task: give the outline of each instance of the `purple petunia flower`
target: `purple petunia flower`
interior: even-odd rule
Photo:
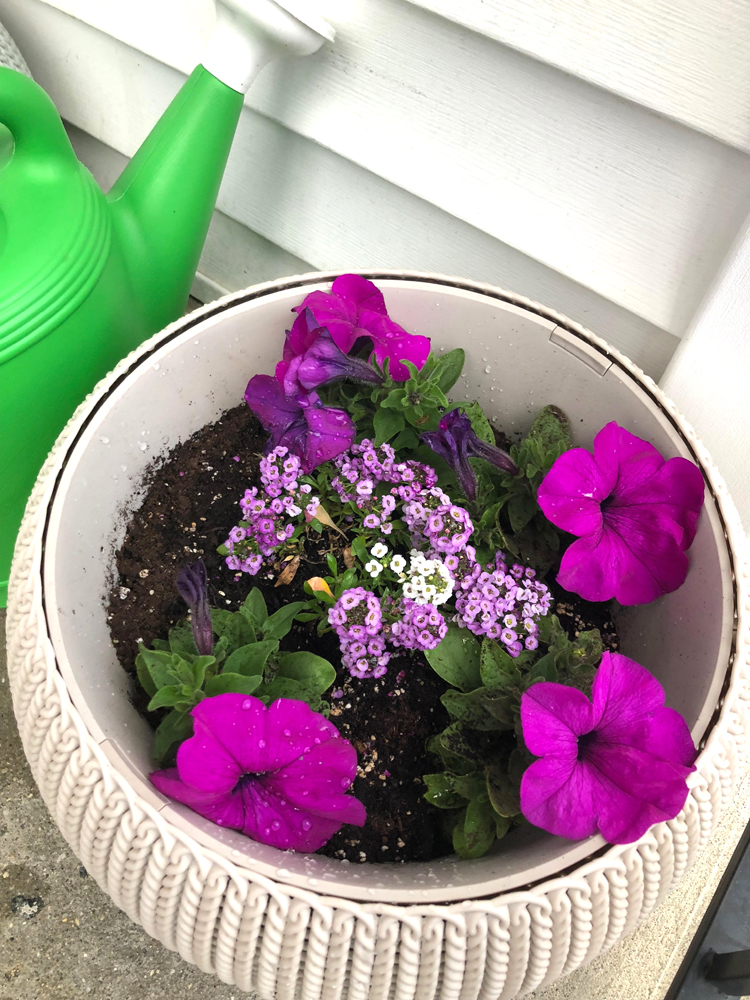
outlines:
[[[519,470],[505,451],[481,440],[472,429],[470,418],[457,407],[443,416],[436,431],[423,433],[421,437],[431,449],[446,461],[456,474],[463,493],[472,501],[476,500],[476,475],[469,461],[471,457],[483,458],[498,468],[515,475]]]
[[[213,636],[211,616],[209,606],[207,588],[207,576],[205,564],[200,559],[196,562],[185,566],[178,572],[176,584],[179,594],[187,604],[191,612],[191,628],[198,652],[202,655],[210,655],[213,647]]]
[[[299,458],[304,472],[309,472],[321,463],[334,458],[349,448],[354,440],[356,430],[350,417],[345,411],[323,406],[316,392],[300,393],[293,396],[287,396],[280,381],[276,377],[265,375],[255,375],[248,384],[244,399],[269,433],[268,450],[282,445]]]
[[[285,347],[284,358],[277,364],[275,375],[282,382],[286,395],[293,395],[301,390],[311,390],[338,380],[346,379],[373,384],[382,383],[383,377],[366,361],[346,355],[340,350],[327,329],[316,329],[317,337],[303,352],[287,360]],[[310,310],[306,310],[303,316],[311,316]],[[287,340],[293,335],[290,330],[287,334]]]
[[[430,352],[430,341],[428,337],[409,334],[388,317],[383,296],[373,283],[356,274],[345,274],[336,278],[329,293],[318,291],[311,292],[295,310],[301,317],[305,309],[309,311],[319,326],[327,329],[335,343],[344,354],[348,354],[360,338],[369,338],[372,342],[373,352],[381,367],[386,358],[390,358],[389,371],[394,381],[406,381],[409,377],[409,369],[400,362],[407,360],[421,370]],[[294,346],[305,343],[306,336],[301,325],[295,335]]]
[[[696,465],[680,456],[667,460],[650,444],[611,421],[595,436],[593,456],[582,448],[571,449],[558,458],[538,489],[538,502],[546,517],[557,527],[579,537],[564,553],[557,579],[561,586],[590,601],[604,601],[615,597],[623,606],[647,603],[682,586],[690,564],[685,552],[693,542],[705,491],[701,474]]]
[[[551,833],[573,839],[582,839],[599,831],[609,843],[629,843],[639,839],[652,824],[674,818],[682,808],[687,796],[686,776],[692,771],[696,752],[685,720],[674,710],[664,706],[664,691],[658,681],[642,666],[620,654],[605,652],[592,685],[592,702],[578,689],[546,681],[533,685],[521,697],[521,717],[524,740],[530,752],[541,758],[530,765],[521,778],[521,812],[531,823]]]
[[[257,841],[282,849],[311,853],[324,845],[344,822],[362,826],[367,814],[360,800],[346,794],[356,774],[357,756],[354,747],[321,715],[312,711],[305,702],[281,698],[267,708],[259,699],[240,694],[228,693],[204,699],[192,711],[194,735],[179,746],[176,767],[152,773],[150,779],[157,789],[219,825],[238,830]]]

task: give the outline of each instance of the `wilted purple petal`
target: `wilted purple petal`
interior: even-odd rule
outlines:
[[[481,441],[473,430],[470,418],[457,407],[442,416],[437,431],[424,433],[420,436],[431,448],[446,461],[456,474],[462,491],[471,501],[476,500],[477,485],[475,472],[468,460],[471,456],[481,458],[512,474],[516,474],[518,470],[509,455],[497,447]]]
[[[690,564],[684,552],[693,541],[703,501],[703,480],[699,468],[679,456],[666,461],[653,446],[612,422],[601,429],[594,442],[594,456],[582,449],[573,449],[560,456],[538,489],[538,503],[550,522],[580,538],[570,546],[563,557],[558,583],[588,600],[603,601],[616,597],[623,605],[643,604],[678,588],[684,581]]]
[[[258,699],[238,694],[227,694],[205,699],[192,710],[195,734],[178,748],[177,768],[154,773],[150,778],[158,789],[221,825],[237,829],[259,841],[284,849],[315,851],[345,822],[363,825],[366,815],[363,804],[346,794],[356,773],[356,752],[329,721],[302,702],[281,698],[267,709]]]
[[[327,330],[323,330],[313,345],[301,356],[295,373],[300,386],[309,390],[337,380],[348,378],[357,381],[376,384],[383,382],[382,376],[370,365],[365,361],[345,355],[337,346]]]
[[[681,810],[687,796],[686,778],[691,771],[695,752],[686,723],[675,711],[664,706],[663,687],[640,665],[619,654],[605,653],[592,686],[593,705],[577,689],[547,682],[534,685],[522,695],[521,714],[524,740],[531,751],[542,756],[526,770],[521,783],[521,811],[531,822],[552,833],[576,840],[598,830],[611,843],[628,843],[640,837],[654,823],[673,818]],[[590,713],[587,725],[585,703]],[[574,747],[570,737],[577,733]]]
[[[308,405],[305,409],[304,414],[308,430],[303,455],[301,455],[303,470],[309,472],[323,462],[331,460],[350,448],[356,434],[356,429],[350,416],[345,411],[321,406],[318,399],[317,405]]]
[[[187,565],[180,570],[177,577],[177,590],[190,609],[191,613],[191,627],[196,646],[201,655],[210,655],[213,647],[213,632],[208,597],[206,567],[201,559],[196,562]]]
[[[282,433],[301,416],[301,409],[297,397],[286,397],[282,384],[276,377],[262,374],[252,376],[247,386],[244,397],[247,404],[256,415],[265,429],[270,432],[278,434]]]

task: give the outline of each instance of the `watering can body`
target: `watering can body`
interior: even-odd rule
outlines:
[[[334,31],[297,0],[218,0],[216,30],[202,65],[197,66],[107,196],[77,160],[53,103],[40,87],[17,70],[0,67],[0,608],[6,604],[9,570],[17,531],[38,471],[62,427],[95,384],[131,350],[183,313],[203,246],[247,88],[265,64],[280,55],[311,55]]]
[[[243,101],[242,94],[226,86],[204,68],[198,66],[107,197],[76,158],[54,105],[39,85],[15,70],[0,67],[0,116],[5,138],[0,159],[0,508],[0,600],[4,605],[13,546],[28,495],[45,457],[61,428],[96,382],[129,351],[184,312]]]

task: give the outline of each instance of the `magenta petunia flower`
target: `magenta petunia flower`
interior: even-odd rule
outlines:
[[[381,384],[384,378],[366,361],[346,355],[339,349],[326,329],[321,329],[317,338],[304,352],[295,356],[289,361],[283,359],[277,364],[275,375],[282,382],[286,396],[308,391],[341,379],[346,379],[373,384]]]
[[[323,406],[316,392],[300,392],[292,396],[286,396],[282,383],[274,376],[256,375],[249,381],[245,394],[245,400],[270,436],[267,447],[269,451],[278,446],[284,446],[300,459],[304,471],[309,472],[323,462],[330,460],[349,449],[354,439],[356,430],[351,418],[345,411]]]
[[[344,822],[362,826],[366,818],[365,806],[347,792],[356,776],[357,752],[322,715],[313,712],[305,702],[280,698],[268,708],[257,698],[231,693],[203,699],[192,711],[194,734],[177,749],[177,767],[155,772],[149,778],[158,790],[221,826],[238,830],[255,840],[282,849],[311,853],[324,845]]]
[[[650,444],[611,421],[595,436],[594,455],[582,448],[571,449],[558,458],[538,489],[538,502],[546,517],[557,527],[579,537],[564,553],[557,581],[565,588],[590,601],[605,601],[615,597],[623,606],[647,603],[682,586],[690,564],[685,552],[693,542],[702,505],[704,488],[701,472],[694,464],[680,456],[667,460]]]
[[[356,274],[345,274],[336,278],[329,293],[318,291],[311,292],[295,310],[301,317],[307,309],[321,328],[325,327],[341,351],[348,355],[359,338],[369,338],[372,342],[373,352],[381,367],[386,358],[390,358],[389,371],[394,381],[406,381],[409,377],[409,369],[399,362],[406,360],[421,369],[430,353],[430,338],[418,335],[411,335],[388,317],[383,295],[373,283]],[[309,321],[298,326],[299,318],[293,326],[294,338],[289,347],[300,353],[309,346]]]
[[[636,841],[653,824],[674,818],[682,808],[687,796],[686,779],[696,754],[686,722],[678,712],[664,705],[664,689],[646,668],[620,654],[605,652],[592,685],[592,702],[579,689],[544,681],[533,685],[521,697],[521,718],[524,740],[531,753],[541,758],[530,765],[521,778],[521,812],[531,823],[551,833],[571,839],[583,839],[599,831],[608,842],[621,844]]]

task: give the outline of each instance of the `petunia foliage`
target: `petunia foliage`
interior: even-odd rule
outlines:
[[[261,591],[254,587],[237,613],[217,608],[210,609],[212,633],[215,638],[210,655],[199,654],[190,624],[182,621],[170,630],[168,640],[155,639],[150,650],[141,642],[136,662],[138,679],[150,698],[147,710],[169,709],[156,730],[154,754],[158,762],[168,758],[175,745],[189,736],[191,731],[190,711],[205,698],[227,693],[254,695],[266,705],[281,697],[304,701],[317,711],[326,711],[328,706],[322,697],[335,681],[335,671],[329,661],[311,651],[283,652],[279,642],[287,635],[295,619],[306,607],[305,602],[291,602],[269,616]]]

